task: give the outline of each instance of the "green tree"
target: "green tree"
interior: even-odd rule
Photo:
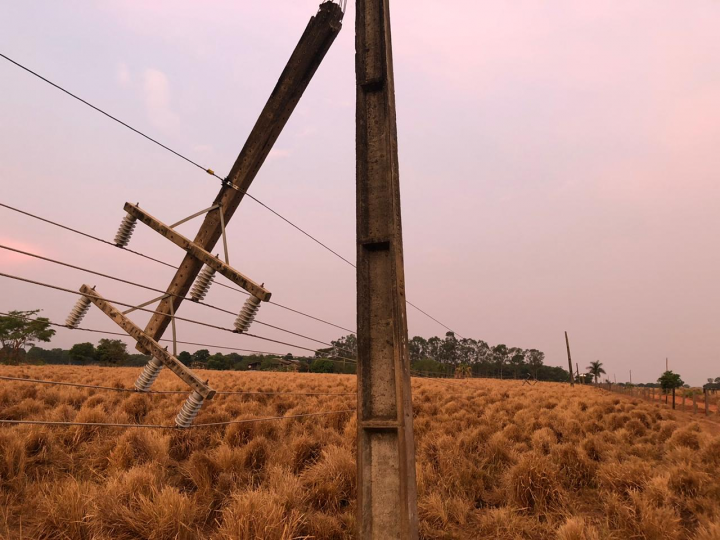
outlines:
[[[192,356],[189,352],[185,351],[183,351],[178,354],[178,359],[183,365],[188,366],[191,364],[192,360]]]
[[[192,362],[196,362],[201,364],[205,364],[210,356],[211,356],[208,350],[204,349],[201,349],[192,354]]]
[[[231,369],[232,365],[224,355],[220,353],[216,353],[216,354],[209,357],[206,365],[207,369],[214,370],[227,370]]]
[[[544,362],[545,354],[537,349],[530,349],[525,352],[528,364],[533,371],[533,375],[537,378],[538,374],[538,370],[543,366]]]
[[[590,362],[590,364],[586,369],[594,378],[596,385],[598,382],[599,376],[606,373],[602,366],[604,365],[598,360]]]
[[[357,357],[357,338],[353,333],[334,341],[331,341],[332,349],[331,355],[337,357],[342,357],[356,359]]]
[[[10,311],[7,316],[0,316],[0,358],[5,357],[9,363],[17,363],[21,354],[25,352],[25,347],[39,341],[48,342],[55,333],[55,329],[50,329],[49,319],[42,317],[34,318],[41,310],[21,311]]]
[[[334,373],[334,364],[331,360],[325,359],[315,359],[310,366],[310,372],[317,373]]]
[[[68,355],[74,362],[82,364],[93,362],[96,357],[96,351],[94,345],[88,342],[73,345],[70,349]]]
[[[515,347],[508,350],[509,362],[513,369],[513,375],[516,380],[520,369],[525,363],[525,353],[522,349]]]
[[[508,348],[505,344],[499,344],[491,348],[492,352],[493,362],[499,370],[501,380],[503,377],[503,368],[507,361],[509,353]]]
[[[684,382],[680,377],[680,375],[675,373],[671,371],[667,371],[662,374],[658,380],[658,382],[665,393],[674,388],[679,388],[683,386]]]
[[[97,358],[100,362],[115,365],[122,365],[128,357],[127,348],[126,344],[120,340],[112,340],[103,338],[99,342],[96,351]]]

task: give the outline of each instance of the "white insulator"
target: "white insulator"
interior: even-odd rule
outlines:
[[[143,370],[134,385],[136,390],[144,392],[149,391],[151,386],[157,378],[163,366],[163,362],[154,357],[144,366]]]
[[[247,331],[254,320],[260,306],[260,299],[251,294],[245,302],[239,314],[234,323],[237,332],[242,333]]]
[[[210,287],[213,282],[216,270],[206,265],[205,265],[195,281],[191,291],[191,299],[197,302],[202,301],[205,297]]]
[[[121,223],[114,240],[115,244],[119,247],[126,247],[130,240],[137,222],[137,218],[129,214],[126,214]]]
[[[204,398],[197,391],[193,391],[187,399],[175,420],[176,425],[181,428],[189,428],[198,414],[203,404]]]
[[[91,302],[90,299],[85,296],[81,296],[78,300],[68,316],[65,325],[69,328],[73,329],[77,328],[82,320],[89,310]]]

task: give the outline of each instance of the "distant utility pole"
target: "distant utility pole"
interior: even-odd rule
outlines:
[[[356,184],[358,391],[358,538],[363,540],[376,539],[414,540],[418,538],[417,496],[409,356],[407,345],[407,326],[395,102],[389,0],[356,0]]]
[[[574,387],[574,380],[572,366],[571,354],[570,349],[568,335],[566,330],[565,332],[565,336],[567,351],[569,367],[569,381],[572,387],[573,385]]]
[[[667,356],[666,359],[666,372],[669,371],[669,364]]]
[[[577,362],[576,365],[576,378],[579,384],[582,384],[582,382],[580,378],[579,371],[579,367]]]

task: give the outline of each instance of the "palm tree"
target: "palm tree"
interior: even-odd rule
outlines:
[[[594,376],[595,382],[597,384],[599,375],[606,373],[602,366],[603,364],[598,360],[591,362],[589,366],[585,369]]]

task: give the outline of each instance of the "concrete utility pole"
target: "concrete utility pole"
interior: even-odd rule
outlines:
[[[409,357],[407,345],[407,327],[396,122],[389,0],[356,0],[356,102],[357,278],[358,390],[358,538],[363,539],[418,539],[417,497]]]
[[[312,17],[289,60],[219,193],[214,201],[214,205],[219,205],[221,211],[207,212],[193,243],[210,253],[222,234],[223,224],[230,220],[265,160],[317,69],[341,28],[343,12],[340,6],[332,2],[325,2],[320,5],[318,13]],[[170,322],[172,310],[176,312],[203,266],[203,261],[191,253],[187,253],[166,292],[171,296],[164,298],[156,310],[161,314],[153,314],[146,328],[146,333],[156,340],[160,338]]]
[[[570,349],[568,335],[566,330],[565,335],[565,336],[567,351],[569,367],[569,381],[572,387],[573,385],[574,387],[574,380],[572,366],[571,354]]]

